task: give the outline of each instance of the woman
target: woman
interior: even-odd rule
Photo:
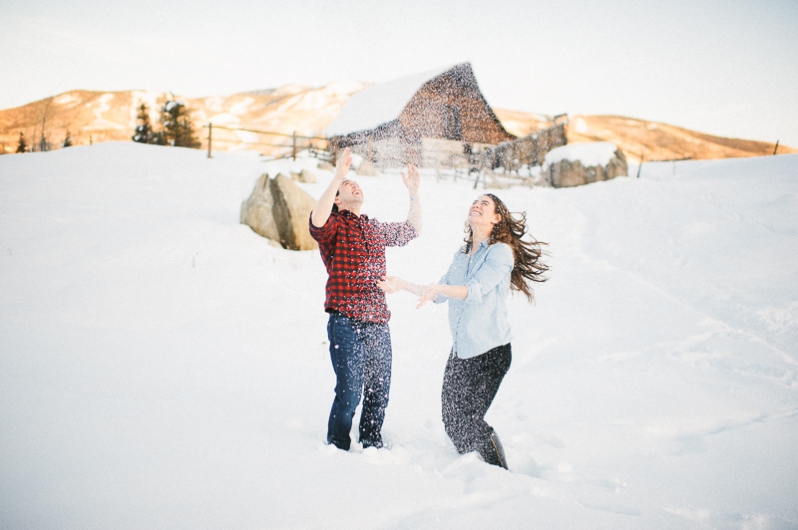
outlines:
[[[378,285],[387,293],[405,290],[420,296],[418,307],[431,300],[437,303],[449,301],[449,320],[453,341],[453,347],[445,370],[442,394],[442,415],[446,431],[460,454],[476,450],[487,463],[507,468],[507,463],[499,438],[484,418],[511,363],[511,336],[506,303],[510,290],[522,291],[531,303],[534,299],[529,282],[544,282],[543,274],[549,268],[540,261],[542,242],[522,240],[527,231],[524,213],[516,220],[499,198],[492,194],[484,194],[474,201],[468,213],[465,244],[456,254],[447,272],[438,283],[425,286],[410,283],[400,278],[386,276]]]

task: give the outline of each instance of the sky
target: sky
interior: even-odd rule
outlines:
[[[253,1],[229,0],[223,4],[215,0],[122,2],[117,0],[4,0],[0,20],[0,48],[6,53],[0,68],[0,108],[11,108],[74,89],[110,91],[139,89],[168,90],[182,97],[224,95],[291,84],[322,86],[335,81],[383,82],[448,65],[470,62],[487,101],[492,107],[548,114],[613,114],[664,122],[712,134],[798,146],[798,0],[722,1],[602,1],[540,2],[532,0],[433,2],[426,0]]]

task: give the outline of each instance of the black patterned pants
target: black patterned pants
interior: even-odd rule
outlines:
[[[461,359],[452,351],[446,366],[442,392],[442,417],[446,431],[459,453],[463,454],[472,451],[478,451],[481,455],[490,445],[490,435],[493,429],[483,418],[490,406],[511,363],[511,347],[509,343],[472,358]]]

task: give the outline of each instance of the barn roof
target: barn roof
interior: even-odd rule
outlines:
[[[417,91],[427,82],[450,70],[457,65],[453,65],[409,76],[385,83],[374,85],[357,93],[349,99],[337,117],[324,131],[325,136],[341,136],[356,132],[372,129],[380,125],[397,119]]]

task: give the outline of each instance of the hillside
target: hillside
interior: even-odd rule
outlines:
[[[620,146],[630,160],[639,161],[642,156],[647,161],[661,160],[714,159],[759,156],[768,156],[774,154],[775,144],[771,143],[714,136],[667,124],[620,116],[590,115],[571,115],[566,133],[569,143],[601,141],[608,141]],[[499,109],[492,109],[508,131],[519,136],[525,136],[548,126],[548,118],[537,114]],[[779,144],[778,154],[798,153],[798,149]]]
[[[548,282],[535,285],[536,304],[512,295],[508,307],[512,329],[512,364],[486,417],[505,443],[510,472],[482,463],[474,454],[458,455],[440,420],[441,380],[451,345],[446,304],[416,307],[416,297],[404,292],[389,296],[393,353],[391,392],[383,433],[388,447],[340,451],[323,443],[334,385],[323,304],[326,272],[318,251],[294,252],[275,246],[239,222],[239,208],[260,175],[309,169],[317,173],[319,182],[300,186],[318,198],[333,177],[312,159],[266,161],[251,153],[220,153],[209,161],[202,151],[112,142],[0,159],[0,529],[292,529],[457,530],[470,528],[573,530],[795,530],[798,524],[798,350],[798,229],[798,155],[644,164],[640,178],[620,178],[574,188],[516,187],[495,191],[513,212],[525,211],[534,236],[547,243]],[[468,206],[483,190],[451,173],[422,170],[423,234],[405,247],[388,249],[388,272],[421,284],[438,280],[461,244]],[[364,212],[385,222],[404,219],[410,202],[397,170],[358,179],[365,195]]]
[[[75,145],[130,140],[135,127],[138,106],[143,102],[149,106],[151,122],[158,123],[158,109],[171,97],[167,92],[145,91],[104,92],[76,90],[13,109],[0,110],[0,152],[14,153],[21,131],[30,143],[34,137],[38,138],[44,121],[47,138],[56,148],[62,144],[68,129]],[[356,82],[340,82],[317,88],[289,85],[278,88],[231,95],[200,98],[180,98],[190,109],[203,148],[207,147],[207,130],[201,126],[212,121],[215,126],[223,126],[310,136],[320,135],[352,95],[368,85]],[[710,159],[772,155],[775,147],[770,143],[717,137],[666,124],[618,116],[575,115],[570,117],[567,133],[569,142],[610,141],[620,146],[632,161],[644,156],[645,160]],[[213,136],[214,151],[256,150],[267,155],[284,153],[291,139],[242,131],[229,131],[216,127]],[[548,117],[537,114],[494,108],[497,116],[508,131],[520,137],[549,126]],[[798,149],[780,145],[779,154],[798,153]]]

